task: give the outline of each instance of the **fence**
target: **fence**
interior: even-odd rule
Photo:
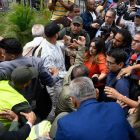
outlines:
[[[79,5],[80,9],[81,14],[84,10],[85,8],[85,0],[75,0],[75,4]],[[9,7],[9,4],[13,2],[16,2],[18,0],[3,0],[3,2],[4,10],[7,11]],[[49,0],[46,0],[46,2],[47,4]],[[41,0],[41,1],[42,1],[43,0]]]

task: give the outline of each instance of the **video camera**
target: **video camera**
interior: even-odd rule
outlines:
[[[101,26],[100,30],[101,32],[101,37],[104,38],[105,39],[109,37],[110,35],[111,30],[111,26],[109,25],[105,25],[107,26]],[[104,36],[105,37],[103,37],[103,36]]]
[[[127,10],[127,5],[123,2],[118,4],[117,5],[117,14],[118,16],[122,16],[124,13],[125,15],[125,13]]]

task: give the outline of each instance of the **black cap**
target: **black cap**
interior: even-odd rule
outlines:
[[[20,67],[15,68],[12,73],[11,76],[11,81],[16,85],[22,85],[26,83],[30,80],[37,77],[38,75],[38,70],[34,67],[18,66]]]

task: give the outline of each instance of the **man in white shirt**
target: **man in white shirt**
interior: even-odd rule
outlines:
[[[27,56],[28,57],[32,56],[32,55],[34,48],[40,45],[43,39],[44,35],[44,26],[40,24],[37,24],[33,26],[32,29],[32,34],[34,38],[32,41],[27,43],[23,48],[23,56]]]
[[[131,34],[132,37],[134,37],[137,31],[140,31],[140,11],[139,9],[136,13],[134,20],[134,22],[122,22],[120,21],[122,16],[119,16],[116,22],[116,26],[117,24],[118,26],[127,28],[127,29]]]
[[[52,87],[51,88],[47,86],[48,93],[49,93],[52,100],[52,110],[49,115],[47,119],[52,122],[54,120],[55,114],[56,103],[57,103],[60,92],[61,94],[62,88],[63,79],[66,73],[65,65],[64,60],[63,54],[62,50],[65,50],[66,48],[66,46],[62,43],[58,41],[57,40],[59,36],[60,27],[56,24],[55,23],[51,23],[47,25],[46,24],[45,31],[46,39],[43,40],[40,46],[41,48],[42,46],[41,57],[44,62],[44,67],[46,68],[46,72],[47,71],[55,66],[59,71],[59,78],[60,78],[58,82]]]
[[[114,26],[115,26],[115,21],[114,21],[116,17],[116,13],[113,9],[109,9],[107,12],[105,17],[105,21],[98,30],[95,36],[96,37],[100,36],[101,34],[100,28],[103,26],[111,26],[109,27]]]

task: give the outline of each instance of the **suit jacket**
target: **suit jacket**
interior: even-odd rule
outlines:
[[[125,117],[125,115],[122,109],[119,104],[115,103],[107,103],[103,102],[99,103],[94,99],[89,99],[87,100],[82,102],[79,109],[78,110],[71,113],[58,120],[58,127],[56,136],[56,140],[130,140],[130,139],[134,140],[136,135],[134,130],[133,130],[128,122]]]
[[[29,135],[31,129],[30,128],[29,124],[25,124],[24,126],[17,131],[7,131],[3,132],[1,136],[0,135],[0,140],[26,140],[26,139]],[[0,121],[0,131],[4,131],[4,127],[2,123]]]

